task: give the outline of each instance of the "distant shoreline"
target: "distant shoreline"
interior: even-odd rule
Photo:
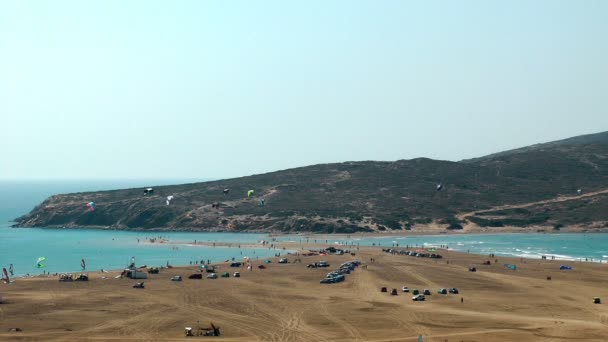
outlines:
[[[59,230],[95,230],[118,231],[141,232],[191,233],[207,233],[262,234],[276,236],[291,236],[295,235],[306,236],[354,236],[358,235],[367,237],[374,236],[382,237],[389,236],[438,236],[445,235],[449,236],[460,235],[488,235],[513,234],[608,234],[608,229],[596,228],[569,227],[564,227],[559,230],[540,227],[525,228],[517,227],[510,227],[490,228],[470,230],[443,230],[411,231],[403,230],[344,233],[333,233],[301,231],[292,232],[265,230],[251,230],[239,231],[220,229],[216,229],[202,230],[195,228],[176,229],[172,227],[150,228],[114,228],[110,226],[46,226],[42,227],[36,226],[19,226],[14,222],[7,222],[6,228],[23,229],[29,229],[34,228],[38,229]]]

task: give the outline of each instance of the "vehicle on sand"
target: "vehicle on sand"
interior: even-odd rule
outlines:
[[[185,327],[185,336],[187,337],[202,336],[220,336],[220,329],[211,323],[209,327],[199,327],[198,330],[194,331],[194,329],[190,327]]]
[[[182,277],[178,275],[174,276],[171,279],[171,281],[182,281]]]
[[[601,304],[601,299],[598,297],[594,297],[593,299],[593,303],[596,304]]]
[[[425,296],[421,294],[419,294],[412,297],[413,302],[414,301],[423,301],[425,300]]]
[[[426,289],[424,289],[423,294],[426,295],[431,295],[431,294],[430,290]]]
[[[409,288],[405,286],[402,287],[402,292],[409,292]]]
[[[279,263],[284,263],[282,264],[287,263],[288,263],[288,259],[284,258],[281,258],[279,261]]]
[[[207,278],[210,279],[217,279],[218,277],[216,273],[211,273],[207,275]]]
[[[230,276],[231,275],[227,272],[223,272],[221,276],[223,278],[229,278]]]
[[[70,282],[74,280],[72,274],[61,274],[59,278],[59,281],[62,282]]]
[[[75,280],[76,281],[87,281],[89,280],[88,276],[84,274],[80,274]]]
[[[135,283],[137,284],[133,285],[133,289],[134,288],[144,289],[145,288],[144,283],[145,282],[141,282],[139,283]]]
[[[444,295],[448,293],[448,291],[444,288],[440,288],[437,292],[438,294],[442,294]]]
[[[458,294],[459,292],[460,291],[456,288],[450,288],[449,291],[449,293],[454,294]]]
[[[240,277],[240,272],[234,272],[233,277]]]
[[[201,273],[194,273],[196,274],[192,274],[187,278],[192,279],[201,279],[203,278]]]
[[[382,287],[381,290],[381,292],[387,292],[387,288],[386,287]]]
[[[397,289],[394,288],[394,290],[393,288],[390,294],[392,295],[396,295],[394,296],[398,295],[398,293]]]

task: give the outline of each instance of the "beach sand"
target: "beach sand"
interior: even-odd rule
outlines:
[[[362,247],[356,255],[299,257],[303,263],[278,264],[276,258],[264,271],[257,268],[262,262],[255,260],[253,272],[223,264],[219,271],[241,271],[241,278],[191,280],[186,277],[196,271],[195,267],[165,269],[145,280],[146,289],[132,289],[137,280],[113,278],[120,272],[90,273],[90,282],[58,282],[57,277],[20,279],[9,285],[0,284],[0,295],[6,303],[0,304],[0,341],[110,341],[161,340],[264,341],[415,341],[421,334],[425,341],[604,341],[608,340],[608,265],[603,264],[540,260],[524,260],[500,257],[489,266],[480,264],[489,257],[452,252],[438,251],[445,256],[439,260],[386,254],[380,248]],[[340,284],[320,284],[319,280],[341,263],[357,258],[368,264],[367,269],[359,267]],[[222,337],[184,337],[184,327],[197,327],[199,323],[206,327],[211,321],[221,329]],[[410,293],[401,293],[401,286],[432,291],[426,302],[412,302]],[[331,268],[308,269],[304,265],[321,260],[329,261]],[[459,295],[441,295],[436,292],[440,287],[460,289]],[[399,289],[397,297],[379,291],[382,286]],[[573,271],[558,271],[560,264],[573,265]],[[519,268],[513,272],[502,265],[508,261]],[[169,281],[172,275],[183,275],[183,282]],[[593,296],[599,296],[606,304],[592,304]],[[475,266],[478,272],[468,272],[468,266]],[[12,328],[21,328],[21,332],[8,332]]]

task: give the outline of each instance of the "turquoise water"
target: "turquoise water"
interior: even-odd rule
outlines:
[[[265,248],[239,248],[239,243],[255,243],[268,238],[261,234],[201,233],[151,233],[81,229],[73,230],[26,228],[10,228],[6,226],[0,229],[0,267],[8,267],[13,264],[15,275],[38,274],[44,272],[74,272],[80,270],[80,260],[85,258],[87,270],[99,271],[101,269],[121,269],[129,264],[131,257],[135,257],[136,265],[162,266],[168,262],[172,265],[189,265],[190,261],[210,260],[214,262],[231,259],[240,260],[245,256],[255,259],[273,255],[278,251]],[[233,247],[193,246],[194,239],[198,242],[233,242]],[[143,243],[144,239],[159,236],[180,244]],[[42,270],[36,267],[36,260],[40,257],[46,257],[45,266]]]
[[[498,255],[531,258],[540,258],[544,255],[549,257],[554,256],[558,259],[565,260],[573,260],[588,259],[608,261],[608,234],[588,234],[584,233],[560,234],[524,233],[526,234],[491,234],[453,235],[372,237],[358,236],[353,235],[349,238],[336,239],[335,237],[325,236],[316,240],[324,242],[327,237],[329,243],[335,244],[362,245],[379,245],[383,247],[402,246],[421,246],[430,247],[446,245],[452,250],[485,255],[492,253]]]

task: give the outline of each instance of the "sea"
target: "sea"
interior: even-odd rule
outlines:
[[[608,262],[608,234],[588,233],[555,233],[463,234],[417,235],[408,232],[402,235],[372,236],[363,234],[343,235],[287,235],[270,237],[266,234],[234,233],[153,232],[81,229],[11,228],[12,220],[26,213],[50,195],[64,193],[188,183],[196,180],[114,180],[86,181],[0,181],[0,268],[13,265],[14,276],[35,275],[44,273],[77,272],[81,270],[81,259],[85,260],[87,271],[111,270],[124,268],[134,258],[137,265],[159,266],[168,264],[178,266],[209,260],[215,262],[228,260],[259,259],[290,251],[276,250],[260,243],[272,239],[278,242],[293,242],[298,250],[305,250],[315,242],[354,249],[358,246],[401,247],[423,247],[427,248],[445,246],[452,250],[484,255],[492,253],[496,255],[529,258],[554,257],[558,260]],[[146,243],[150,238],[163,239],[169,243]],[[38,258],[45,258],[41,268],[37,262]]]

